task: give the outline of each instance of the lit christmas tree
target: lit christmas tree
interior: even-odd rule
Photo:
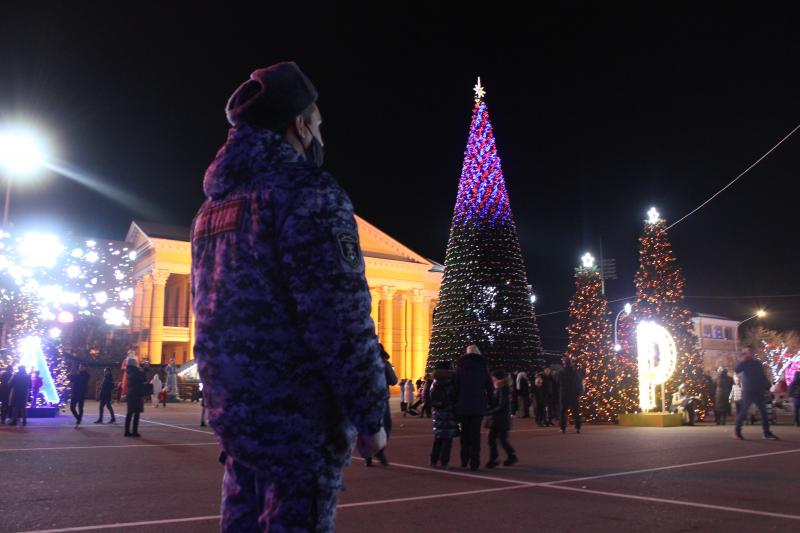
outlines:
[[[485,92],[478,79],[475,89],[476,98],[446,253],[445,267],[439,302],[435,310],[431,343],[427,365],[430,371],[439,361],[455,361],[469,344],[476,343],[488,360],[491,368],[500,368],[510,371],[531,371],[534,359],[541,356],[541,344],[520,247],[487,107],[484,101]]]
[[[583,374],[585,392],[581,399],[581,415],[589,422],[615,422],[624,402],[620,396],[624,393],[619,385],[622,380],[622,371],[612,347],[611,328],[607,301],[601,290],[602,283],[599,270],[592,256],[588,253],[582,257],[582,266],[576,269],[575,278],[576,291],[570,302],[569,309],[570,322],[567,328],[569,342],[565,355],[571,357],[579,371]]]
[[[666,229],[665,221],[659,215],[656,209],[652,208],[648,213],[649,218],[645,223],[644,234],[640,237],[639,258],[639,269],[635,276],[636,298],[633,315],[635,324],[648,319],[664,327],[673,337],[677,351],[677,361],[675,373],[665,384],[666,399],[668,403],[680,384],[685,383],[689,394],[701,398],[700,406],[705,407],[707,398],[703,377],[702,364],[702,356],[699,351],[691,319],[691,312],[684,300],[685,279],[673,253]],[[697,411],[698,417],[702,419],[704,412]]]

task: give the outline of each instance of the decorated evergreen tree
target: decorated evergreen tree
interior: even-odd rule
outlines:
[[[502,368],[508,371],[531,371],[534,359],[541,356],[541,344],[520,247],[487,107],[484,101],[485,92],[479,78],[474,90],[476,97],[447,249],[439,302],[434,314],[432,335],[427,367],[430,371],[439,361],[453,361],[472,343],[478,344],[492,368]]]
[[[570,323],[567,327],[569,342],[565,355],[571,357],[579,371],[583,374],[585,392],[581,399],[581,415],[589,422],[615,422],[624,402],[621,397],[624,392],[620,387],[623,375],[622,370],[612,348],[611,328],[607,301],[601,290],[601,280],[599,270],[592,256],[588,253],[582,257],[582,266],[576,269],[575,278],[576,291],[569,304]]]
[[[645,222],[644,233],[640,238],[639,257],[639,269],[635,276],[636,298],[633,315],[635,323],[647,320],[652,320],[667,329],[674,339],[677,351],[676,369],[672,376],[665,384],[666,399],[668,403],[680,384],[685,383],[689,394],[702,398],[700,405],[705,406],[707,397],[702,368],[702,359],[693,330],[690,310],[684,300],[685,279],[674,255],[667,233],[665,221],[659,215],[656,209],[652,208],[648,213],[649,219]],[[705,413],[699,411],[698,415],[701,419]]]
[[[619,385],[620,413],[631,413],[639,411],[638,399],[639,395],[638,380],[639,380],[635,332],[635,303],[632,307],[633,310],[630,314],[622,313],[619,318],[617,325],[617,341],[619,349],[616,354],[616,360],[621,379]]]

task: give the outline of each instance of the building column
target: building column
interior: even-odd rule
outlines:
[[[151,274],[147,274],[141,278],[142,288],[142,294],[141,305],[139,306],[139,333],[137,355],[140,359],[149,353],[149,340],[151,333],[150,324],[153,290],[153,282]],[[145,331],[147,331],[146,335],[141,334]]]
[[[412,352],[412,361],[411,366],[414,379],[425,374],[425,368],[427,361],[428,346],[430,338],[429,315],[428,311],[429,301],[420,289],[414,289],[412,299],[412,315],[413,329]]]
[[[392,349],[393,342],[393,298],[396,288],[389,286],[381,286],[380,314],[381,318],[380,335],[380,340],[387,352]]]
[[[376,335],[378,334],[379,320],[379,313],[380,293],[380,289],[370,289],[371,301],[371,311],[370,315],[374,323]]]
[[[152,281],[152,302],[150,314],[150,331],[148,353],[151,364],[162,364],[163,331],[165,314],[165,290],[166,282],[169,276],[169,272],[165,270],[154,270],[151,275]]]
[[[141,328],[142,321],[141,310],[144,297],[144,284],[142,278],[135,280],[134,292],[133,299],[130,306],[130,311],[129,332],[133,333],[139,331]]]
[[[398,316],[396,321],[398,326],[398,336],[395,351],[392,355],[394,364],[398,378],[407,377],[405,367],[407,359],[407,349],[408,337],[406,329],[407,323],[406,316],[407,292],[398,292]]]

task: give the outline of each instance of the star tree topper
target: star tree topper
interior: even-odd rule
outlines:
[[[648,214],[648,218],[647,222],[651,224],[656,224],[661,221],[660,215],[658,211],[655,207],[651,207],[649,211],[646,213]]]
[[[484,88],[481,84],[480,76],[478,77],[477,82],[473,89],[475,96],[475,101],[480,102],[485,97],[486,93]]]
[[[586,254],[582,256],[581,260],[584,268],[589,269],[593,268],[595,263],[595,259],[591,254],[587,252]]]

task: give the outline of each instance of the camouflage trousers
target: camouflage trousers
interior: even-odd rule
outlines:
[[[221,520],[221,531],[227,533],[249,533],[260,531],[273,533],[332,532],[335,527],[337,492],[341,484],[341,469],[337,467],[323,472],[287,472],[279,476],[249,469],[228,456],[225,463],[222,491]]]

